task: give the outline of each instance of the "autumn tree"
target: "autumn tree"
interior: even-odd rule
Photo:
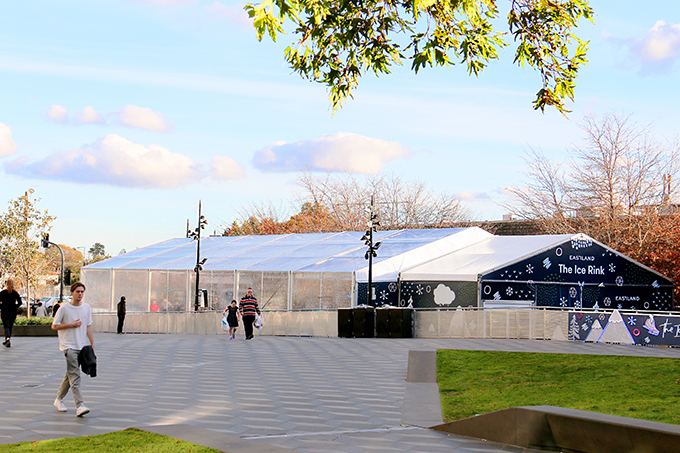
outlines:
[[[569,160],[564,162],[552,162],[539,152],[531,151],[527,159],[527,182],[525,187],[512,189],[519,202],[513,210],[524,218],[535,220],[545,232],[558,234],[582,232],[680,282],[680,231],[677,227],[680,212],[673,200],[680,147],[677,143],[662,143],[654,138],[651,128],[638,126],[631,118],[609,114],[600,118],[588,117],[580,124],[585,135],[584,145],[571,150]],[[676,287],[676,301],[680,299],[680,293]]]
[[[82,252],[63,244],[59,244],[64,254],[64,269],[68,269],[73,274],[79,274],[84,261],[84,258]],[[54,272],[60,272],[61,266],[61,255],[56,247],[51,246],[45,251],[45,255],[48,262],[49,269]]]
[[[56,218],[50,215],[47,210],[41,211],[36,207],[40,199],[33,197],[34,189],[29,189],[25,194],[9,202],[8,209],[0,218],[0,251],[3,258],[1,263],[3,267],[2,273],[18,276],[24,287],[26,299],[30,300],[32,294],[31,289],[37,287],[39,278],[43,275],[47,265],[47,261],[40,248],[40,238],[43,233],[49,231],[51,223]],[[30,317],[30,310],[26,311]]]
[[[585,0],[508,0],[507,31],[495,30],[500,15],[496,0],[365,0],[360,2],[324,0],[264,0],[256,4],[248,3],[245,8],[252,19],[259,41],[266,33],[275,41],[284,30],[285,21],[290,21],[296,41],[285,49],[285,57],[290,67],[302,77],[328,86],[331,105],[334,111],[350,98],[362,75],[372,73],[377,76],[390,73],[392,67],[409,61],[412,70],[417,73],[425,67],[463,65],[469,74],[479,76],[490,61],[499,58],[499,51],[507,45],[509,36],[517,43],[513,62],[522,67],[529,65],[540,73],[541,85],[534,102],[534,108],[543,110],[547,106],[552,106],[565,113],[564,99],[573,99],[576,77],[581,66],[586,63],[587,43],[583,42],[573,33],[581,19],[592,20],[593,11]]]

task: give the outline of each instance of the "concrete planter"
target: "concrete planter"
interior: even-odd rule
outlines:
[[[51,325],[15,325],[12,332],[12,336],[57,336],[57,331],[51,329]]]

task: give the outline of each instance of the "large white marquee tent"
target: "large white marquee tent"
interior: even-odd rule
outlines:
[[[658,309],[672,302],[672,282],[663,276],[583,235],[495,236],[477,227],[467,228],[377,231],[374,240],[382,242],[373,266],[374,295],[370,303],[418,307],[477,306],[503,303],[526,305],[537,304],[559,306],[564,293],[571,296],[577,287],[577,297],[567,297],[566,307],[605,302],[605,297],[624,297],[627,291]],[[205,292],[207,308],[220,309],[252,287],[262,306],[277,310],[328,309],[353,306],[367,302],[367,262],[364,258],[366,247],[361,239],[363,232],[220,237],[208,237],[201,240],[201,259],[208,258],[200,274],[200,288]],[[96,312],[111,312],[121,296],[126,295],[128,311],[147,312],[157,305],[163,311],[191,311],[194,301],[196,242],[188,238],[172,239],[84,267],[80,276],[88,288],[88,301]],[[580,263],[604,274],[580,275]],[[535,275],[529,275],[526,269],[536,269]],[[545,268],[546,259],[555,266]],[[618,284],[625,277],[626,283]]]

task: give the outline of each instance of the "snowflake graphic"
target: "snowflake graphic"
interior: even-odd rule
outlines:
[[[587,317],[586,315],[586,320],[588,323],[592,323],[592,321],[593,321],[591,316],[589,314]]]
[[[571,298],[576,298],[577,296],[577,291],[575,287],[571,287],[569,290],[569,294]]]
[[[623,307],[622,304],[618,304],[617,308],[620,309],[624,308]]]
[[[526,267],[526,272],[530,274],[534,273],[533,272],[533,266],[531,264],[527,264]]]
[[[388,286],[388,290],[391,292],[396,292],[397,290],[397,284],[394,282],[390,282]]]
[[[512,296],[514,291],[512,287],[508,287],[506,290],[506,294],[509,296]]]
[[[560,306],[565,307],[569,306],[568,305],[568,302],[566,298],[565,297],[561,297],[560,300]]]
[[[416,289],[416,293],[419,295],[422,295],[423,293],[423,287],[419,284]]]
[[[387,292],[388,291],[382,290],[380,293],[380,297],[383,301],[387,300],[389,296]]]
[[[616,267],[614,263],[610,263],[609,266],[609,272],[614,273],[616,269]]]
[[[611,299],[608,297],[606,297],[603,302],[605,306],[609,307],[610,305],[611,307]]]
[[[628,324],[632,326],[635,326],[636,324],[636,319],[634,317],[630,316],[628,319]]]
[[[579,300],[575,301],[574,306],[577,309],[581,309],[582,307],[581,301],[577,301]]]
[[[622,276],[617,276],[615,280],[617,286],[623,286],[624,282],[624,280]]]

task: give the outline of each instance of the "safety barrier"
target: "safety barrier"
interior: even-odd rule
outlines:
[[[545,308],[501,309],[442,309],[415,309],[415,337],[420,338],[522,339],[579,341],[680,346],[680,313],[597,311],[570,311]],[[173,313],[158,312],[154,313],[130,313],[126,316],[124,331],[128,333],[189,334],[213,335],[222,333],[222,315],[218,312],[193,312]],[[255,333],[259,335],[338,337],[338,310],[271,311],[263,312],[264,327]],[[117,324],[116,314],[98,313],[93,315],[94,330],[98,332],[115,332]],[[607,331],[607,324],[611,321],[611,330]],[[630,332],[631,342],[626,332]]]
[[[209,335],[222,334],[222,314],[218,312],[184,312],[180,313],[168,312],[157,312],[153,313],[127,313],[123,329],[125,333],[152,334],[190,334]],[[337,311],[332,309],[327,311],[269,311],[263,313],[264,325],[261,330],[255,330],[256,335],[303,336],[337,337]],[[112,333],[116,332],[118,318],[116,314],[96,313],[93,316],[93,329],[97,332],[105,332]],[[242,333],[242,322],[240,328]]]

